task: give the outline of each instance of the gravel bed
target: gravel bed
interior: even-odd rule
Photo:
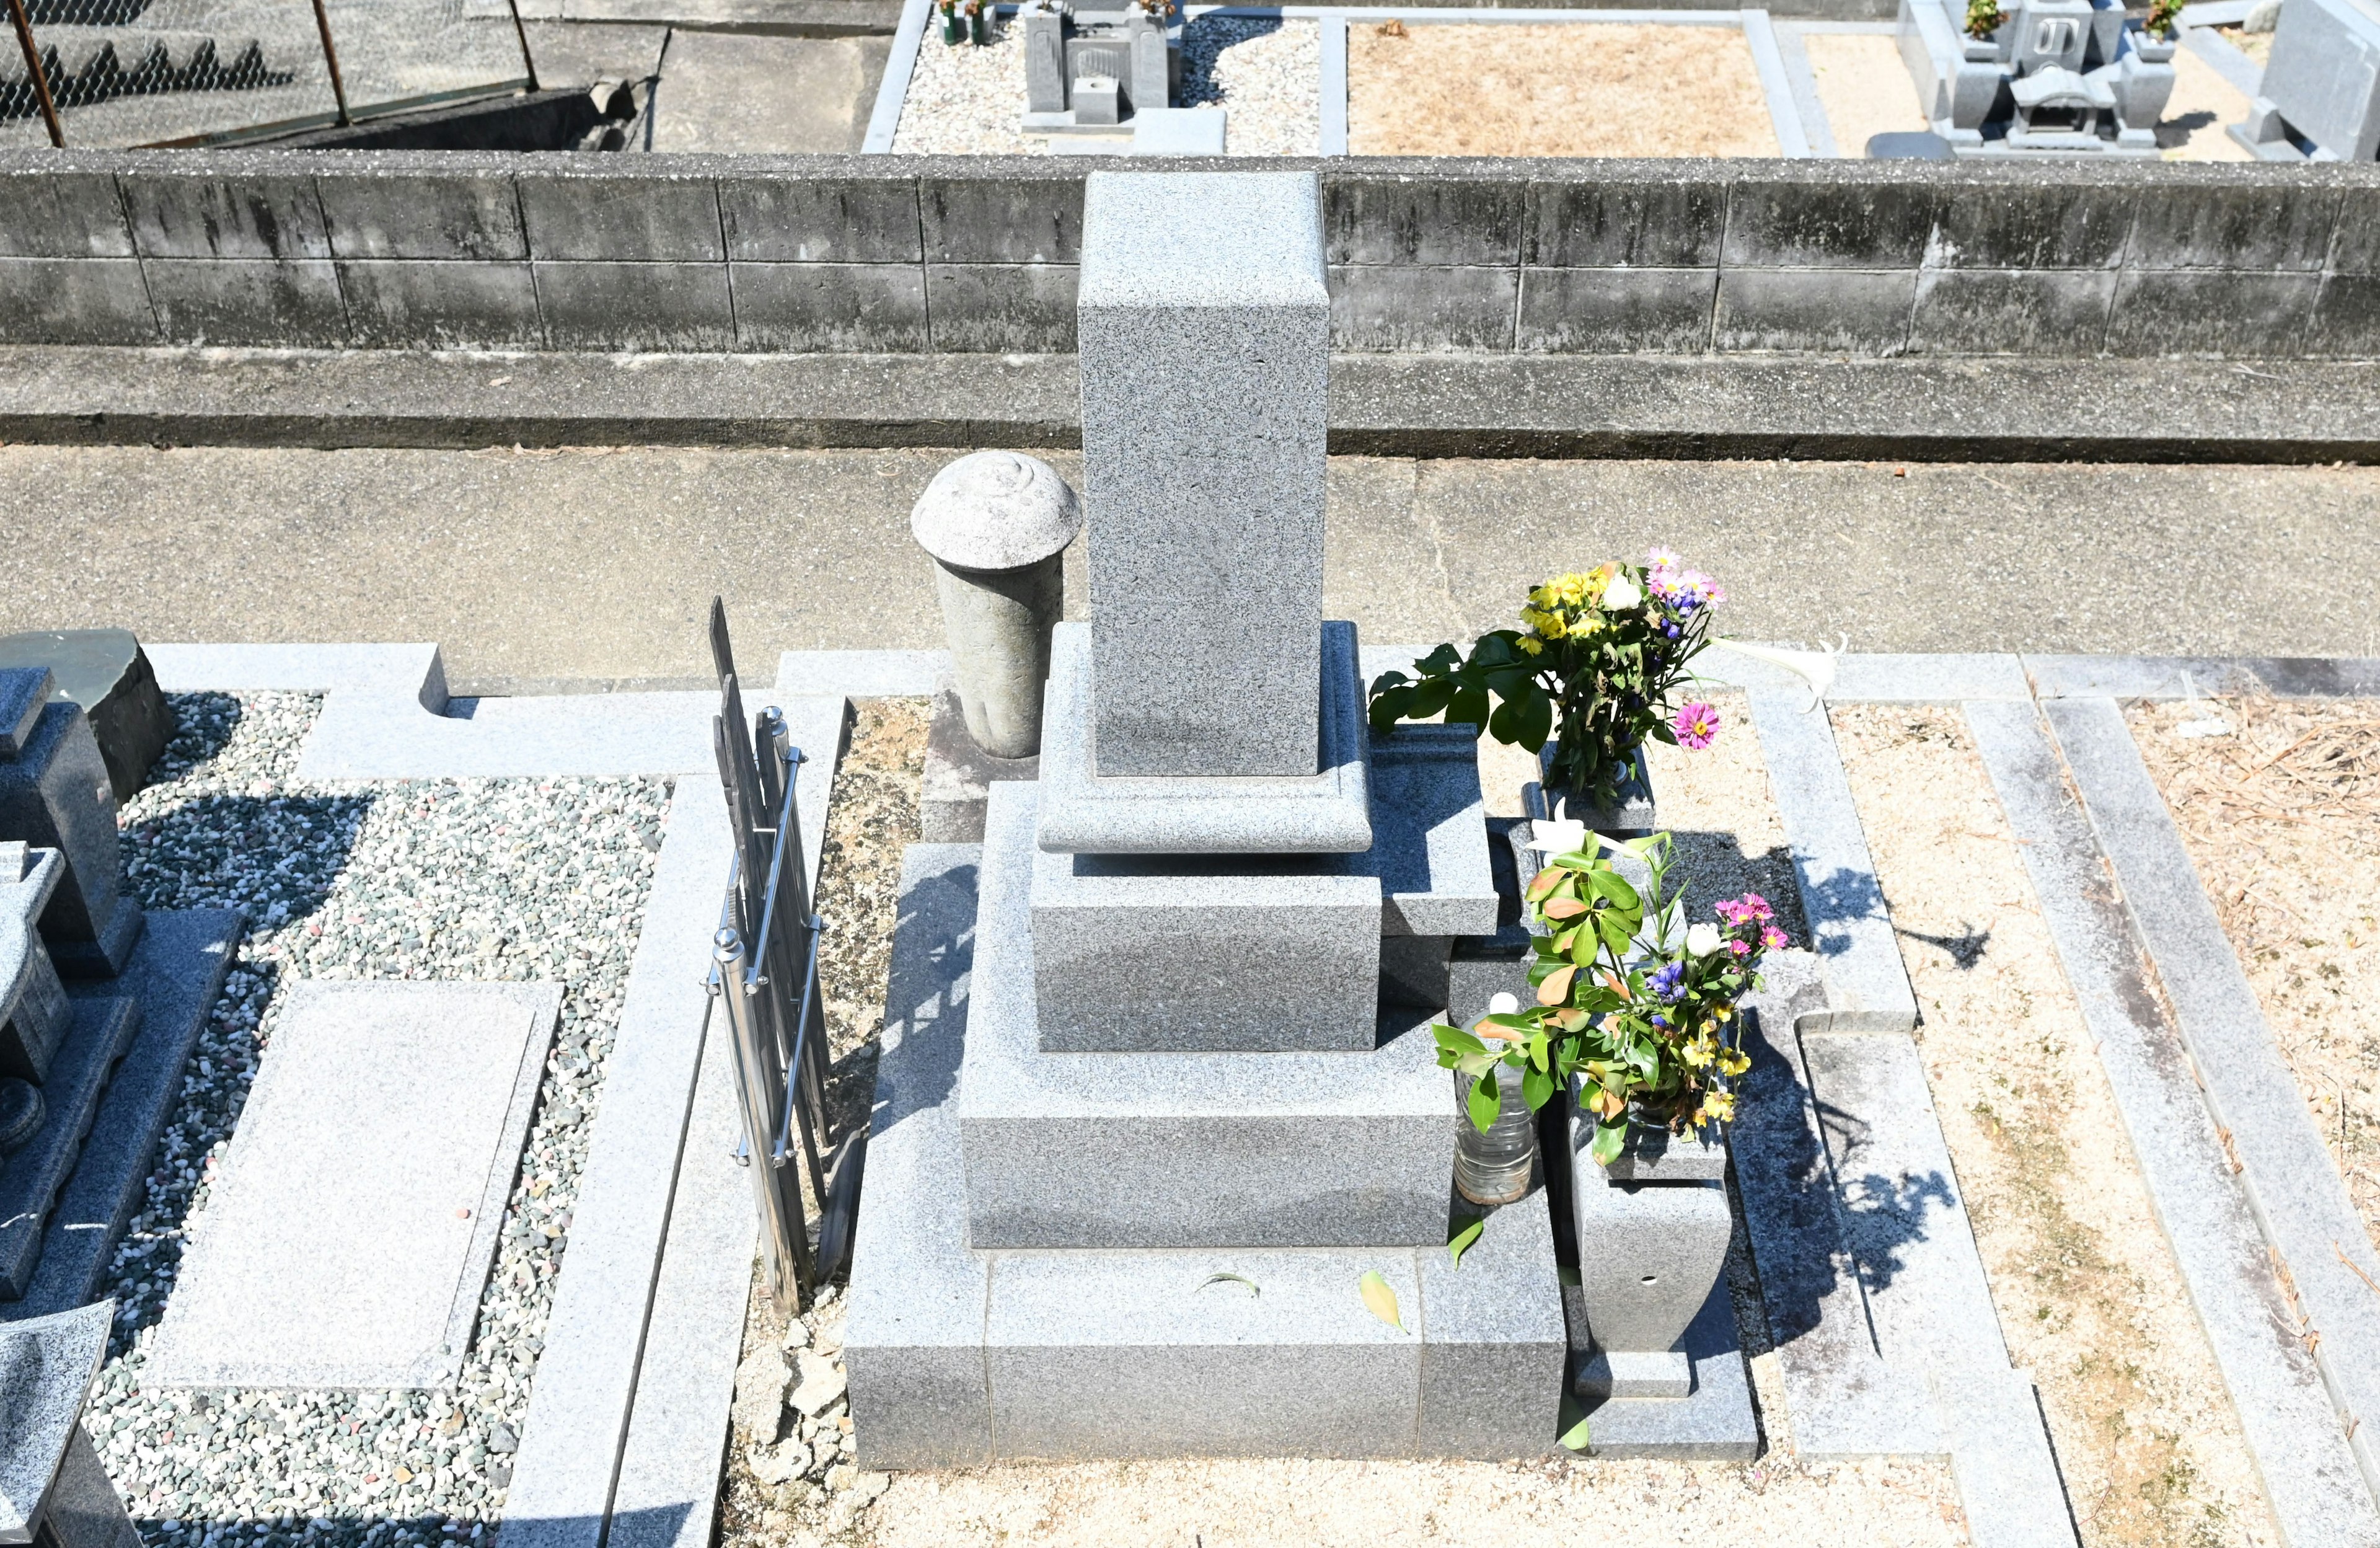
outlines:
[[[1319,152],[1319,29],[1313,21],[1198,17],[1185,25],[1180,106],[1220,105],[1228,111],[1227,153],[1252,156],[1313,156]],[[1026,94],[1022,31],[1003,25],[990,45],[945,46],[933,32],[922,42],[893,146],[901,153],[1049,153],[1049,139],[1024,135],[1020,128]]]
[[[313,695],[172,695],[177,732],[152,781],[122,811],[127,886],[146,908],[238,907],[249,931],[196,1048],[140,1208],[116,1254],[107,1292],[120,1300],[115,1338],[85,1417],[110,1473],[151,1545],[398,1544],[482,1540],[499,1517],[585,1153],[585,1126],[600,1092],[661,835],[669,786],[657,778],[303,783],[293,777],[299,748],[321,706]],[[194,1392],[142,1389],[148,1347],[187,1237],[275,1025],[274,987],[285,978],[552,981],[564,985],[559,1031],[462,1380],[454,1391]]]

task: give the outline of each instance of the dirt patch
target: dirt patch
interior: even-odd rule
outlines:
[[[2251,102],[2208,64],[2186,48],[2175,53],[2176,86],[2157,128],[2157,140],[2168,161],[2251,161],[2254,157],[2226,132],[2226,127],[2244,121],[2250,110]]]
[[[830,803],[815,906],[829,928],[820,944],[820,969],[832,1071],[829,1092],[834,1133],[863,1121],[872,1101],[876,1037],[880,1033],[904,849],[920,839],[919,801],[930,701],[923,697],[855,700],[856,720]]]
[[[1354,154],[1524,156],[1777,156],[1779,152],[1751,54],[1741,30],[1730,27],[1648,24],[1396,24],[1354,23],[1349,28],[1348,146]]]
[[[2318,1127],[2323,1132],[2368,1234],[2380,1242],[2380,1016],[2368,993],[2380,966],[2380,701],[2283,701],[2237,699],[2129,706],[2126,718]]]
[[[1918,1043],[2014,1364],[2033,1371],[2086,1545],[2277,1542],[2234,1411],[2138,1172],[2107,1082],[2056,958],[2015,842],[1957,711],[1903,706],[1859,706],[1832,711],[1839,744],[1921,1011]]]
[[[2253,33],[2246,31],[2242,26],[2235,25],[2216,29],[2219,37],[2251,59],[2260,69],[2268,64],[2275,32],[2270,30]]]
[[[1803,35],[1821,107],[1840,156],[1860,159],[1870,136],[1888,132],[1923,132],[1930,128],[1918,91],[1894,37],[1888,34],[1812,33]]]

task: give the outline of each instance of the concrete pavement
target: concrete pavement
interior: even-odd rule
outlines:
[[[121,624],[156,640],[439,640],[458,690],[507,691],[702,677],[702,614],[714,591],[725,596],[741,653],[759,662],[786,648],[929,647],[941,642],[929,570],[906,533],[907,508],[949,451],[238,449],[0,445],[0,620],[8,629]],[[1332,458],[1325,606],[1377,641],[1457,638],[1508,622],[1523,589],[1543,574],[1669,542],[1731,588],[1726,629],[1749,639],[1850,639],[1854,650],[2380,655],[2380,470],[2362,468],[2039,464],[1847,463],[1336,459]],[[1081,549],[1069,562],[1073,612],[1085,609]],[[1050,456],[1079,484],[1078,457]]]

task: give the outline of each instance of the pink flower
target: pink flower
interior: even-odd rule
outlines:
[[[1664,547],[1655,547],[1648,551],[1647,559],[1649,567],[1657,571],[1678,569],[1682,562],[1679,555],[1673,550]]]
[[[1709,746],[1720,728],[1720,719],[1715,707],[1709,703],[1697,701],[1686,704],[1676,713],[1672,725],[1681,745],[1690,750],[1699,750]]]
[[[1740,957],[1748,955],[1751,949],[1749,943],[1742,940],[1732,940],[1728,943],[1728,948],[1732,954]]]
[[[1764,947],[1773,950],[1785,948],[1789,944],[1789,938],[1781,929],[1773,924],[1769,924],[1761,932]]]
[[[1758,919],[1765,921],[1773,918],[1773,909],[1765,897],[1758,894],[1747,893],[1739,900],[1748,917]]]

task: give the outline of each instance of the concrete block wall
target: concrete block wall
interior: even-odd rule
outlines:
[[[768,353],[1071,354],[1082,197],[1090,158],[595,156],[453,152],[35,151],[0,153],[0,343]],[[2380,166],[1361,159],[1308,164],[1322,167],[1335,349],[1361,353],[1740,354],[2368,359],[2380,354]]]

